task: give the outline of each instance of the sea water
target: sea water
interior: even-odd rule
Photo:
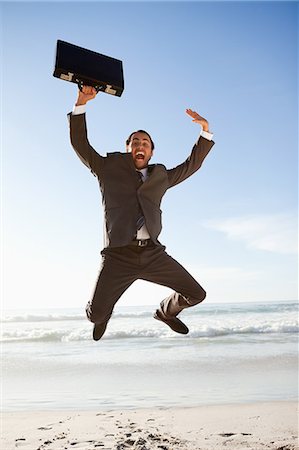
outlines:
[[[298,397],[297,372],[298,302],[213,304],[205,302],[181,313],[180,318],[189,326],[190,332],[187,336],[175,334],[164,324],[153,319],[154,306],[117,306],[103,338],[97,342],[92,341],[92,325],[85,317],[84,309],[70,309],[3,311],[1,326],[2,382],[2,409],[7,411],[20,410],[64,409],[115,409],[149,407],[187,406],[274,400],[292,400]]]

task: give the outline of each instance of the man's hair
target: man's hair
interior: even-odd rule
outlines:
[[[145,133],[149,138],[151,143],[152,150],[154,150],[154,143],[150,135],[147,131],[143,130],[137,130],[133,132],[132,132],[128,138],[127,137],[126,144],[128,146],[130,144],[132,136],[136,133],[139,132]]]

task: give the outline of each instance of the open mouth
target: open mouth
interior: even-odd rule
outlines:
[[[145,156],[145,155],[144,153],[139,151],[138,153],[137,151],[135,158],[136,156],[136,159],[140,160],[144,160]]]

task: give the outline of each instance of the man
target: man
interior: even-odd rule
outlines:
[[[97,341],[103,336],[115,304],[128,287],[139,278],[172,288],[174,292],[167,298],[162,301],[153,318],[163,322],[177,333],[188,334],[188,327],[176,316],[184,309],[202,302],[206,295],[205,291],[191,275],[176,261],[165,252],[165,247],[157,240],[161,230],[161,216],[160,203],[167,189],[183,181],[199,169],[204,159],[214,144],[207,120],[189,108],[185,112],[202,128],[200,136],[187,160],[173,169],[167,169],[163,164],[148,164],[154,152],[154,144],[149,134],[143,130],[133,131],[126,142],[126,153],[115,152],[103,157],[95,151],[88,141],[85,117],[86,103],[96,97],[96,89],[84,85],[82,91],[78,91],[78,96],[73,112],[69,114],[71,144],[81,160],[99,180],[104,212],[104,248],[102,252],[102,264],[93,297],[87,304],[86,311],[88,319],[94,323],[93,339]]]

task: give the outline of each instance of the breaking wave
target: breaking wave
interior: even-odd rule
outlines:
[[[278,313],[280,314],[297,311],[298,309],[298,303],[294,302],[284,304],[280,303],[258,304],[254,303],[248,304],[227,304],[219,305],[216,304],[204,305],[197,308],[185,311],[185,314],[195,316],[210,316],[214,317],[220,315],[230,315],[254,313],[255,314],[273,314]],[[8,314],[3,316],[0,320],[1,323],[24,322],[29,322],[33,323],[38,322],[52,322],[75,321],[87,320],[83,308],[81,312],[74,313],[70,312],[66,312],[59,314],[55,313],[31,314],[26,313],[18,314]],[[117,311],[113,313],[113,317],[116,318],[139,319],[152,317],[152,315],[156,308],[154,305],[143,310],[135,310],[123,312],[121,311]]]
[[[249,323],[241,325],[237,324],[228,326],[219,324],[213,325],[201,325],[193,326],[187,338],[213,338],[221,336],[247,335],[297,333],[299,329],[297,320],[287,320],[289,321],[269,322],[265,322],[255,325]],[[26,330],[10,330],[2,333],[1,342],[60,342],[83,341],[91,339],[91,327],[81,328],[71,330],[67,329],[51,330],[40,327]],[[130,327],[130,329],[120,328],[116,331],[108,329],[103,339],[128,339],[153,338],[157,339],[174,338],[179,337],[164,326],[156,328],[140,327]]]

